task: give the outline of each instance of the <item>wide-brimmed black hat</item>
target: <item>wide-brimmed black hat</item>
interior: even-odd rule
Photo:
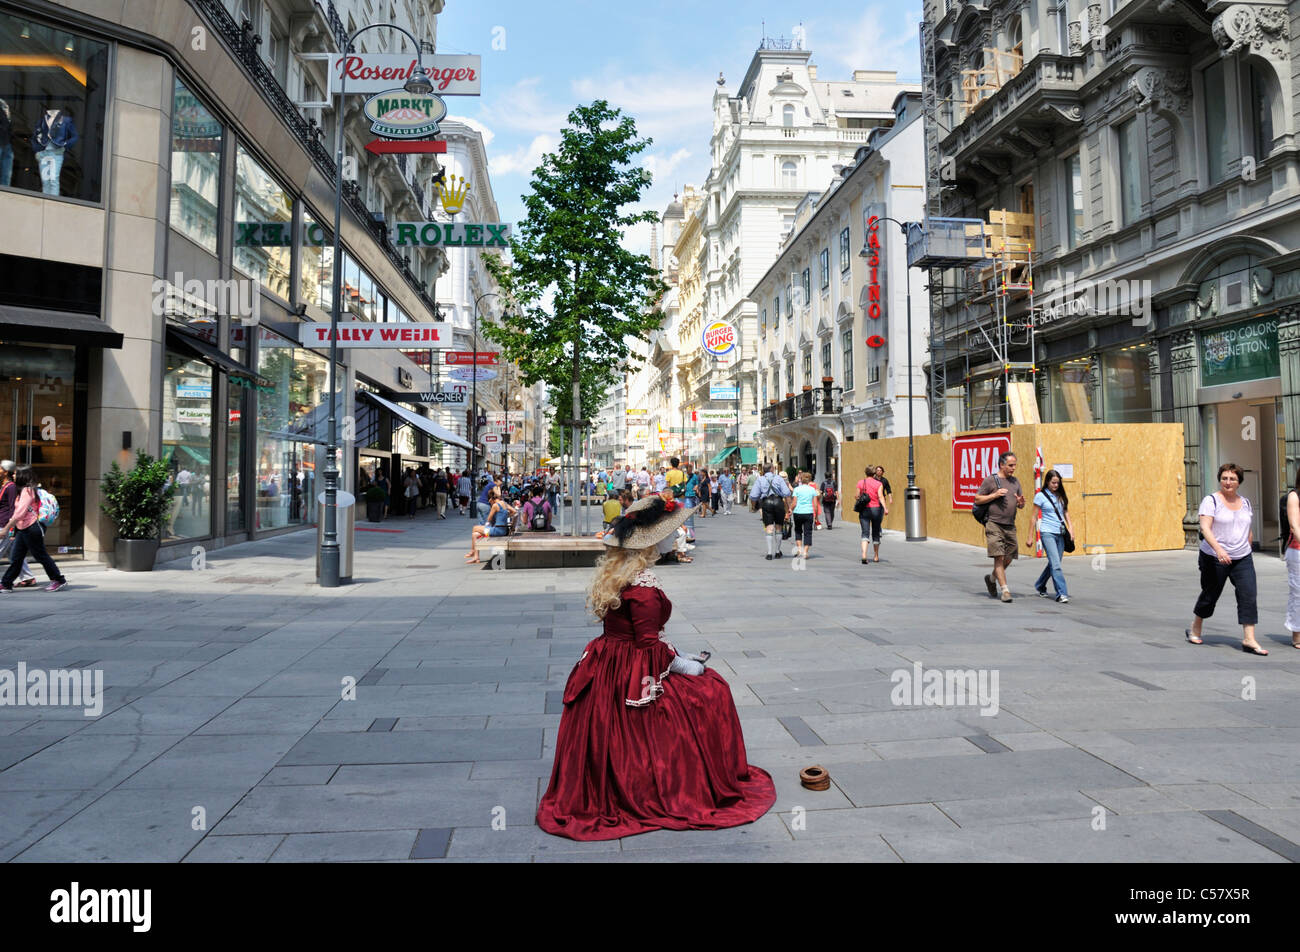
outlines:
[[[603,540],[606,545],[630,549],[642,549],[656,545],[671,534],[690,517],[692,510],[679,500],[666,500],[658,494],[652,494],[634,503],[621,515],[613,521]]]

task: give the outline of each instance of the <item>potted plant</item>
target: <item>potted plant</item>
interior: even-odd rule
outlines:
[[[791,399],[796,395],[792,392],[788,392],[784,395],[786,399]]]
[[[834,380],[833,376],[823,376],[821,379],[823,385],[828,385],[833,384]]]
[[[115,526],[114,567],[122,571],[149,571],[153,568],[159,546],[162,526],[170,511],[175,485],[167,461],[157,460],[140,450],[134,469],[126,473],[115,461],[101,483],[102,509]]]
[[[812,390],[812,386],[810,384],[806,384],[802,386],[802,392],[808,392]]]
[[[372,485],[365,490],[366,516],[367,521],[374,522],[382,521],[383,507],[385,496],[384,490],[380,486]]]

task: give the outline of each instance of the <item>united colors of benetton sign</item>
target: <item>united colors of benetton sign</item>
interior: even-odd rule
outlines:
[[[452,325],[446,322],[391,325],[379,325],[362,321],[348,321],[338,323],[338,346],[352,348],[408,348],[415,346],[426,348],[439,348],[451,346],[452,338]],[[331,341],[329,323],[304,323],[299,326],[299,341],[303,346],[314,347],[328,346]]]

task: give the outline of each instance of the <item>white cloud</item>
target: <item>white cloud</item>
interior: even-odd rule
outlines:
[[[828,68],[819,71],[819,80],[849,79],[853,69],[880,70],[896,70],[902,80],[917,80],[921,73],[918,36],[919,10],[903,9],[901,23],[896,15],[887,15],[888,7],[868,7],[855,24],[835,24],[828,21],[814,21],[807,28],[807,48],[813,51],[815,58],[835,67],[835,72]]]
[[[565,125],[569,109],[547,100],[540,89],[542,81],[540,77],[531,77],[520,80],[500,94],[489,99],[485,98],[481,103],[483,119],[497,127],[521,132],[544,133],[556,133]]]
[[[553,135],[541,134],[534,136],[529,143],[510,152],[489,153],[489,165],[492,176],[502,176],[514,173],[530,174],[539,163],[543,154],[554,151],[559,145],[559,138]]]
[[[669,180],[674,170],[693,154],[688,148],[679,148],[669,156],[654,154],[647,156],[643,162],[644,167],[650,172],[656,185],[663,185]]]
[[[458,122],[471,128],[479,132],[483,139],[485,147],[491,144],[496,134],[486,125],[478,119],[464,116],[454,115],[448,115],[445,121]]]

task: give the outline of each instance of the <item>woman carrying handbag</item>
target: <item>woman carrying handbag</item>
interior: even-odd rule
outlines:
[[[1074,533],[1068,510],[1068,498],[1062,484],[1060,474],[1053,468],[1044,476],[1043,487],[1035,496],[1034,503],[1040,510],[1039,533],[1048,563],[1034,585],[1039,597],[1050,597],[1047,588],[1048,578],[1052,580],[1056,593],[1056,602],[1065,604],[1070,601],[1062,566],[1063,554],[1075,550]]]

